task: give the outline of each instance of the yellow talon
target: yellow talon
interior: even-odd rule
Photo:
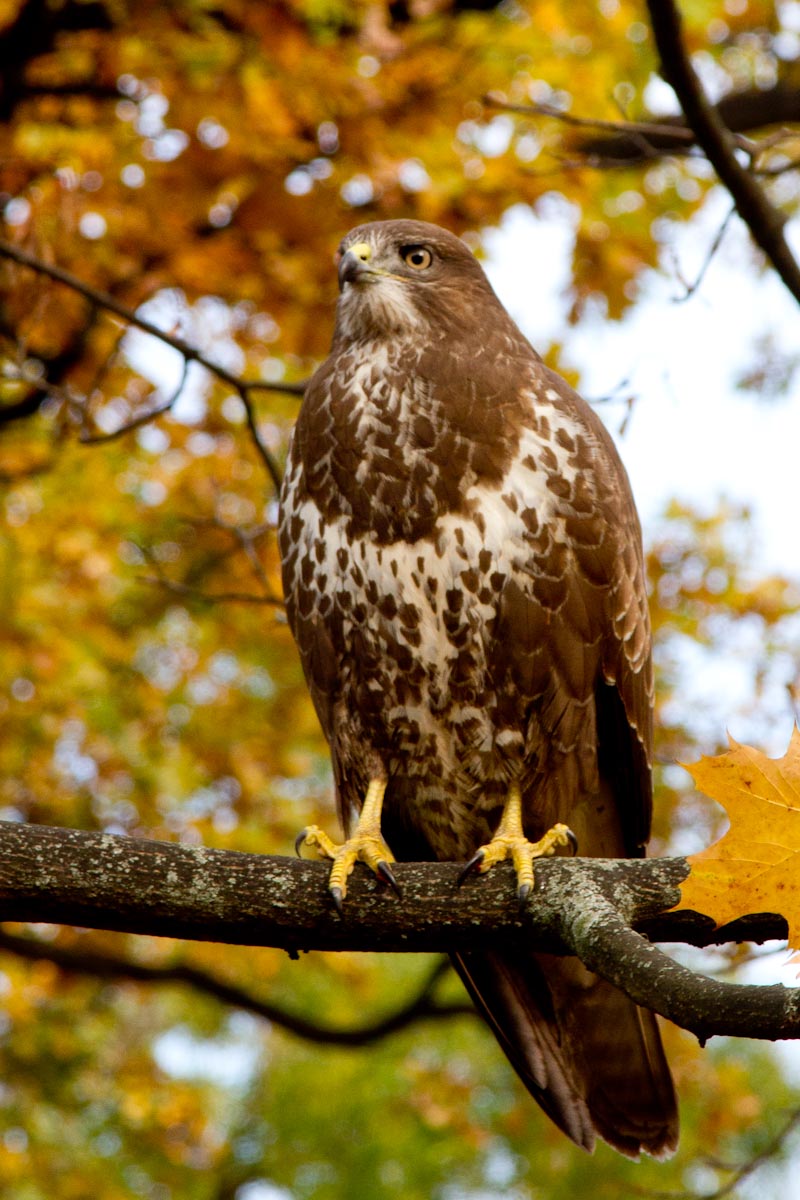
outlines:
[[[536,842],[529,841],[524,834],[522,822],[522,800],[518,785],[512,784],[509,789],[499,827],[490,842],[479,848],[467,864],[458,880],[460,884],[471,872],[484,873],[494,865],[510,856],[517,876],[519,898],[523,902],[533,889],[534,881],[533,863],[535,859],[553,855],[558,848],[570,846],[574,854],[577,849],[577,840],[567,825],[558,823],[549,830]]]
[[[304,844],[317,848],[322,857],[333,859],[333,863],[328,882],[328,888],[339,913],[347,890],[346,882],[357,861],[363,861],[378,875],[392,885],[399,895],[399,887],[389,865],[395,860],[383,838],[380,829],[382,803],[386,787],[386,780],[372,780],[369,784],[357,825],[352,836],[340,844],[336,843],[317,825],[308,826],[298,837],[296,843],[297,851]]]
[[[311,825],[302,830],[295,842],[295,848],[299,855],[301,845],[318,848],[321,857],[334,858],[339,847],[329,836],[326,832],[316,825]]]

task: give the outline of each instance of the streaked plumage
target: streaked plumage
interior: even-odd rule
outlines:
[[[651,801],[652,669],[640,531],[627,478],[608,433],[584,401],[544,364],[501,306],[476,259],[458,238],[434,226],[407,220],[357,227],[341,243],[341,292],[331,353],[309,384],[292,440],[283,490],[280,539],[287,610],[317,713],[331,748],[339,807],[345,827],[359,810],[370,779],[387,779],[381,829],[396,859],[466,859],[493,836],[510,783],[520,784],[526,836],[536,840],[557,821],[574,829],[583,855],[639,856],[649,835]],[[578,1143],[590,1149],[596,1131],[624,1153],[668,1153],[678,1137],[674,1095],[654,1018],[572,960],[475,953],[454,960],[464,981],[522,1079],[553,1119]]]

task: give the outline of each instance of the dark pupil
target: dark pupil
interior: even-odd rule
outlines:
[[[425,255],[424,250],[418,249],[410,252],[409,256],[409,260],[413,265],[418,266],[422,265],[425,260]]]

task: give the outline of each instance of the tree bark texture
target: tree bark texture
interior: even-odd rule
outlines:
[[[340,918],[326,891],[328,864],[276,856],[262,856],[81,831],[0,822],[0,920],[65,924],[157,936],[283,948],[293,955],[310,950],[437,952],[524,942],[551,954],[572,953],[641,1003],[697,1034],[703,1040],[717,1033],[770,1039],[800,1036],[800,989],[733,985],[698,975],[663,953],[653,941],[685,942],[696,946],[786,937],[786,921],[777,914],[754,914],[718,930],[706,915],[667,911],[680,900],[679,885],[690,869],[685,859],[638,860],[550,859],[536,864],[536,891],[523,907],[517,903],[513,871],[506,863],[458,887],[459,863],[396,864],[402,899],[360,866],[353,874]]]

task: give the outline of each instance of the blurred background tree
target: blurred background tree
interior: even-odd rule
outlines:
[[[278,0],[274,3],[123,0],[8,0],[0,6],[0,199],[4,245],[79,276],[83,292],[0,256],[0,555],[0,817],[270,853],[289,853],[295,833],[312,819],[334,826],[329,762],[279,604],[274,479],[298,405],[297,387],[327,350],[336,296],[332,255],[343,232],[361,221],[407,215],[453,228],[481,254],[488,230],[521,204],[544,229],[569,210],[571,265],[563,322],[537,348],[579,385],[566,349],[590,322],[608,330],[642,303],[642,284],[656,272],[675,281],[674,242],[697,221],[700,263],[712,256],[728,222],[705,232],[721,189],[660,76],[647,7],[636,0],[501,0]],[[69,929],[5,927],[0,968],[0,1194],[18,1199],[297,1200],[354,1196],[452,1199],[690,1192],[707,1196],[752,1164],[730,1195],[787,1195],[781,1164],[791,1161],[790,1119],[800,1103],[792,1061],[767,1047],[722,1041],[704,1051],[675,1029],[666,1033],[683,1106],[683,1145],[671,1164],[629,1164],[603,1147],[589,1160],[540,1117],[451,978],[418,957],[315,955],[295,964],[278,952],[194,945]],[[719,750],[726,721],[691,700],[687,680],[735,657],[749,684],[738,708],[787,719],[798,699],[798,579],[754,570],[756,530],[736,498],[710,513],[676,501],[647,532],[659,683],[656,852],[703,844],[716,821],[675,763]],[[800,138],[800,5],[792,0],[695,0],[686,6],[685,45],[766,196],[788,218],[797,212]],[[797,358],[766,337],[741,381],[756,404],[796,392]],[[129,976],[185,962],[243,991],[239,1009],[200,988],[137,982]],[[339,1045],[325,1030],[365,1028],[430,991],[432,1012],[391,1037],[363,1035],[361,1048]],[[111,313],[96,290],[219,365],[216,374]],[[718,971],[753,970],[747,952],[732,950],[711,962]],[[769,266],[749,250],[740,263],[744,286]],[[276,1009],[270,1022],[247,1011],[267,999]],[[282,1013],[306,1023],[304,1037],[283,1028]],[[531,295],[550,286],[532,276]]]

